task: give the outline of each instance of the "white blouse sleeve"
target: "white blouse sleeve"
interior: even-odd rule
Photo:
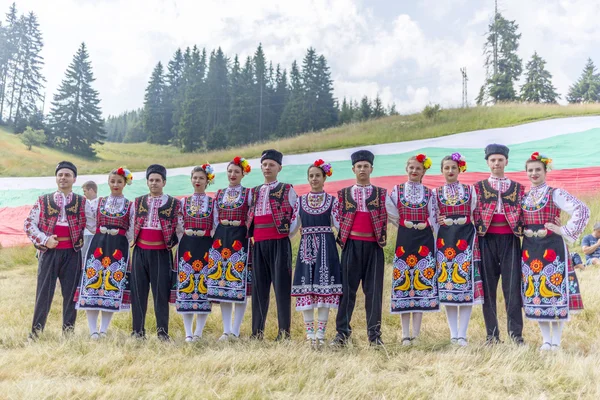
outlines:
[[[27,236],[34,244],[41,245],[45,245],[49,237],[43,233],[38,227],[40,218],[40,212],[41,208],[40,204],[40,200],[38,199],[30,211],[30,212],[24,223],[24,230]]]
[[[301,226],[301,222],[299,213],[299,209],[300,201],[296,201],[293,205],[293,211],[289,237],[291,238],[295,236]]]
[[[473,212],[476,208],[477,206],[477,195],[475,189],[476,188],[472,185],[469,185],[471,200],[471,213],[470,217],[472,222],[473,220]]]
[[[213,225],[211,232],[211,237],[214,237],[219,221],[218,216],[218,209],[217,202],[216,200],[217,196],[214,197],[212,204]]]
[[[555,189],[553,192],[553,201],[561,210],[566,212],[570,215],[570,219],[565,225],[561,227],[561,233],[562,237],[572,244],[581,234],[584,230],[590,218],[590,211],[586,204],[579,200],[563,189]]]
[[[126,233],[126,237],[129,243],[131,244],[133,240],[134,233],[135,217],[134,212],[135,214],[135,208],[134,203],[135,202],[131,201],[128,206],[129,207],[130,219],[129,227]]]
[[[177,235],[179,242],[182,238],[184,233],[184,222],[183,213],[185,209],[185,205],[186,199],[184,198],[180,200],[180,206],[178,210],[177,219],[176,235]]]
[[[392,191],[387,194],[386,199],[386,208],[388,216],[388,222],[392,223],[396,227],[398,227],[399,219],[399,212],[397,207],[398,201],[398,187],[399,186],[395,185]]]
[[[333,200],[331,216],[331,222],[333,227],[339,232],[340,226],[340,212],[339,201],[337,197],[333,195]]]
[[[430,215],[429,220],[434,232],[434,234],[437,237],[438,232],[440,228],[440,225],[438,221],[438,217],[440,213],[438,206],[437,198],[438,196],[437,191],[437,187],[432,190],[432,196],[430,202],[431,204],[427,206],[430,207]]]

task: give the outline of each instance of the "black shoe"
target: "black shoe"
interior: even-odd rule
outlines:
[[[263,341],[264,337],[262,333],[258,333],[256,334],[252,334],[250,337],[251,340]]]
[[[485,345],[490,346],[500,344],[503,342],[496,336],[488,336],[486,339]]]
[[[171,342],[171,339],[169,335],[165,333],[159,333],[157,336],[160,341],[165,342]]]
[[[131,334],[131,338],[139,340],[146,340],[146,338],[145,333],[133,332]]]
[[[348,342],[348,338],[338,333],[330,343],[330,347],[337,348],[342,348],[347,346]]]
[[[384,345],[384,343],[380,337],[379,337],[371,341],[370,342],[370,346],[377,347],[385,346]]]
[[[275,342],[289,341],[291,338],[290,332],[286,331],[280,331],[276,338],[275,337]]]
[[[31,342],[36,342],[39,338],[39,331],[33,331],[29,333],[27,339]]]
[[[514,336],[511,338],[514,344],[521,346],[525,345],[525,342],[522,336]]]

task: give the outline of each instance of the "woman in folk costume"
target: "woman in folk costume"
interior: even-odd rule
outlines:
[[[571,312],[582,308],[581,301],[569,302],[573,299],[580,299],[577,282],[569,274],[569,255],[565,242],[574,242],[584,230],[590,217],[590,211],[585,204],[562,189],[549,187],[546,182],[546,173],[551,167],[552,160],[535,151],[526,162],[526,173],[532,185],[530,190],[525,196],[522,203],[524,228],[524,236],[522,248],[523,306],[526,317],[538,321],[543,339],[542,351],[559,349],[564,321],[569,319]],[[562,210],[571,216],[566,225],[562,226],[557,225]]]
[[[107,330],[114,312],[130,309],[130,303],[129,276],[131,271],[129,265],[129,244],[133,238],[133,224],[131,220],[132,203],[122,195],[124,187],[132,183],[133,175],[129,170],[121,167],[112,171],[108,177],[108,185],[111,192],[109,196],[99,198],[97,202],[97,209],[94,214],[95,218],[90,223],[95,232],[84,260],[82,277],[79,289],[75,296],[76,308],[86,311],[91,338],[95,340],[106,335]],[[100,329],[98,329],[98,318],[102,310]]]
[[[177,251],[176,261],[177,265],[175,306],[178,313],[182,314],[187,343],[201,339],[206,320],[211,310],[211,304],[208,300],[206,282],[208,270],[208,252],[212,245],[213,215],[213,200],[205,194],[206,187],[214,181],[214,171],[210,163],[192,168],[191,181],[194,188],[193,195],[182,199],[178,220],[179,230],[182,234]],[[195,331],[193,328],[193,315],[197,315]]]
[[[306,330],[307,340],[313,345],[323,345],[325,340],[325,334],[330,308],[337,309],[342,292],[341,271],[339,256],[337,251],[336,242],[332,227],[339,231],[339,210],[337,198],[323,191],[326,178],[332,175],[333,169],[330,164],[318,159],[310,166],[307,173],[311,191],[299,198],[295,205],[291,228],[291,237],[300,229],[301,237],[292,286],[292,296],[296,298],[296,310],[302,311]],[[317,309],[317,324],[314,323],[314,309]]]
[[[454,153],[450,156],[446,156],[442,160],[441,167],[446,183],[442,186],[433,190],[433,195],[436,200],[436,224],[439,224],[436,247],[436,255],[440,303],[445,305],[448,322],[451,334],[451,343],[461,346],[467,346],[467,331],[473,304],[483,304],[483,289],[479,271],[480,260],[477,239],[472,215],[476,205],[476,197],[473,186],[462,184],[458,181],[459,173],[466,171],[467,167],[466,159],[458,153]]]
[[[250,189],[243,187],[241,181],[245,175],[251,172],[251,167],[246,159],[238,156],[233,159],[227,167],[228,187],[217,191],[214,204],[213,219],[216,228],[213,238],[213,244],[209,252],[209,267],[207,279],[208,297],[210,301],[219,301],[223,320],[223,335],[218,339],[221,341],[239,338],[240,330],[247,304],[247,298],[250,294],[251,273],[249,252],[250,248],[250,243],[248,238],[246,222],[248,214],[250,197]],[[232,316],[235,307],[235,313],[232,326]]]
[[[393,263],[392,291],[391,296],[391,314],[401,314],[403,336],[402,344],[406,346],[411,345],[411,341],[419,336],[423,312],[439,311],[439,303],[436,268],[434,232],[435,220],[435,201],[430,190],[421,183],[424,175],[432,164],[431,159],[422,153],[408,159],[406,166],[408,181],[403,184],[395,186],[386,199],[386,208],[390,222],[398,227],[395,255]],[[411,315],[413,324],[413,333],[410,335],[410,327]]]

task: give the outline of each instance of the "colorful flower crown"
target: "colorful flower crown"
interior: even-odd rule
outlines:
[[[131,185],[133,180],[133,174],[127,169],[123,167],[119,167],[116,171],[116,174],[121,176],[124,177],[125,181],[125,182],[127,185]]]
[[[431,159],[424,154],[419,154],[416,156],[416,160],[423,165],[424,169],[427,170],[431,167],[432,163]]]
[[[323,170],[324,174],[329,177],[333,175],[333,169],[330,163],[326,163],[323,159],[317,159],[313,164],[313,166],[317,167]]]
[[[542,162],[546,166],[546,170],[551,170],[553,161],[552,159],[538,152],[535,152],[531,154],[530,159],[533,160]]]
[[[201,167],[205,172],[207,176],[207,184],[209,185],[213,183],[215,178],[214,169],[209,163],[205,163],[207,164],[203,164]]]
[[[237,156],[233,159],[232,163],[241,167],[244,173],[246,174],[251,172],[251,167],[249,163],[246,159],[239,156]]]
[[[452,160],[458,163],[459,170],[461,173],[466,171],[467,169],[467,163],[465,157],[460,154],[461,153],[456,152],[451,155]]]

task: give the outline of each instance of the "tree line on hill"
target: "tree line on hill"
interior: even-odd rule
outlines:
[[[24,143],[28,146],[43,144],[85,156],[95,156],[94,146],[106,140],[121,142],[142,142],[175,145],[185,152],[220,148],[291,136],[304,132],[319,130],[338,125],[398,114],[394,104],[385,107],[378,95],[373,100],[365,96],[359,101],[345,98],[340,101],[333,95],[333,82],[327,60],[313,48],[308,49],[301,63],[293,61],[289,69],[268,61],[261,44],[252,55],[242,59],[236,54],[231,60],[220,48],[208,52],[196,46],[176,51],[165,67],[161,61],[155,65],[146,88],[143,107],[104,119],[100,107],[100,94],[93,88],[94,79],[90,57],[85,42],[80,45],[67,69],[63,80],[54,94],[47,114],[45,110],[45,86],[42,32],[35,13],[19,14],[14,2],[6,14],[5,21],[0,21],[0,125],[9,126],[16,134],[23,134]],[[560,97],[552,83],[552,75],[546,68],[546,62],[536,51],[526,64],[521,88],[515,87],[523,72],[523,61],[518,55],[520,36],[518,24],[497,12],[488,27],[484,49],[485,80],[476,99],[479,105],[518,101],[538,103],[556,103]],[[592,60],[588,59],[581,75],[570,87],[564,99],[571,103],[600,102],[600,76]]]

